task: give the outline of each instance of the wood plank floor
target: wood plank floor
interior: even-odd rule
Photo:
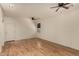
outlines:
[[[1,55],[10,56],[79,56],[79,50],[77,50],[63,46],[52,42],[49,42],[49,41],[37,38],[29,38],[31,39],[26,39],[14,41],[9,41],[8,43],[8,41],[4,43],[4,45],[2,49]]]

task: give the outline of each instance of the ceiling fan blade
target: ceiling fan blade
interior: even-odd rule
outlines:
[[[68,6],[66,5],[62,6],[63,8],[68,9],[70,9],[68,8],[72,6],[73,8],[73,4],[68,3],[66,4],[70,4]]]
[[[55,10],[57,11],[56,12],[60,9],[59,8]]]
[[[64,5],[67,5],[71,3],[69,3],[64,3]]]
[[[68,9],[69,9],[69,7],[63,6],[63,8]]]
[[[49,7],[52,8],[57,8],[59,6],[54,6],[56,7]]]
[[[73,4],[70,4],[69,7],[72,6],[73,8]]]

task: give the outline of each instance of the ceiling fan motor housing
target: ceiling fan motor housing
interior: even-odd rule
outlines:
[[[58,6],[61,7],[65,4],[63,3],[58,3]]]

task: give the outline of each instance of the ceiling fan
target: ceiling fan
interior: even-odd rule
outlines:
[[[70,6],[74,6],[70,3],[58,3],[58,5],[54,7],[49,7],[52,8],[57,8],[56,11],[57,12],[60,8],[69,9]]]

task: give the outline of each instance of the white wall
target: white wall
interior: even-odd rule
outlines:
[[[5,27],[4,33],[5,31],[5,40],[9,41],[7,40],[13,40],[26,39],[32,37],[33,37],[34,33],[35,35],[36,29],[32,21],[31,20],[31,19],[26,18],[14,19],[10,17],[5,17],[4,20],[4,27],[5,25],[4,29]]]
[[[43,24],[42,25],[41,31],[40,35],[37,35],[41,38],[46,39],[50,41],[64,45],[70,47],[74,48],[79,50],[79,12],[77,9],[76,11],[68,13],[69,14],[65,13],[67,14],[59,13],[62,15],[48,19],[42,20],[39,21]]]
[[[4,41],[4,23],[2,22],[3,18],[3,14],[1,8],[0,9],[0,46],[2,46]]]

